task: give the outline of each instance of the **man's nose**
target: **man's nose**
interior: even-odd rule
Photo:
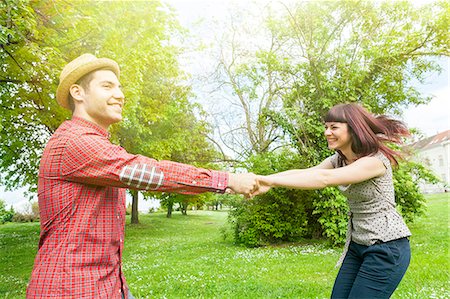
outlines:
[[[120,88],[116,88],[114,93],[113,95],[115,98],[124,100],[124,95],[121,89]]]

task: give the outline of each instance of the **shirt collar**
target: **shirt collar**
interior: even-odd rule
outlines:
[[[82,118],[73,116],[75,117],[72,117],[71,121],[78,125],[79,125],[93,129],[99,133],[100,134],[108,138],[110,137],[110,136],[109,132],[100,126],[94,123]]]

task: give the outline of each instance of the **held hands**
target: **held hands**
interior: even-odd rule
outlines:
[[[258,184],[258,188],[252,194],[252,196],[255,196],[266,193],[267,192],[271,189],[272,185],[272,181],[269,176],[265,176],[259,175],[257,177]]]
[[[251,173],[235,174],[237,173],[229,173],[229,178],[227,192],[230,193],[244,194],[247,197],[251,197],[253,192],[258,189],[258,183],[256,179],[257,177],[255,174]],[[230,191],[231,188],[231,192]]]
[[[229,177],[228,188],[231,189],[232,193],[236,193],[243,194],[245,197],[250,198],[256,195],[265,193],[270,190],[270,186],[271,182],[269,178],[265,176],[258,176],[252,173],[236,174],[230,172]]]

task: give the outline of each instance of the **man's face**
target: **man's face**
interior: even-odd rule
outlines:
[[[81,101],[79,107],[82,111],[84,116],[89,120],[107,129],[110,125],[118,122],[122,120],[122,111],[124,103],[124,95],[121,89],[120,83],[116,75],[111,70],[98,70],[93,73],[93,77],[87,89],[82,89],[82,95],[83,101]]]

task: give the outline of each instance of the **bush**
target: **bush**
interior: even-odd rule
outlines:
[[[11,222],[13,217],[15,213],[13,207],[10,208],[10,210],[6,210],[4,201],[0,199],[0,224],[3,224],[7,222]]]
[[[301,200],[300,191],[294,192],[290,190],[282,189],[271,191],[252,200],[236,200],[233,205],[229,215],[229,219],[232,225],[236,242],[252,247],[284,241],[294,241],[306,235],[307,233],[307,221],[305,207]]]
[[[345,242],[348,219],[348,208],[347,200],[338,189],[329,187],[321,190],[309,191],[280,188],[271,190],[267,193],[249,201],[235,200],[229,215],[229,220],[233,229],[235,242],[251,247],[284,241],[292,241],[300,237],[311,238],[326,237],[332,245],[340,245]],[[401,161],[398,167],[394,169],[394,183],[396,202],[399,210],[406,222],[412,222],[415,217],[423,213],[425,200],[419,189],[418,184],[420,180],[428,182],[438,182],[435,176],[421,165],[410,161]],[[314,159],[305,159],[301,161],[291,152],[284,152],[278,153],[268,153],[250,158],[248,169],[259,174],[265,174],[274,173],[289,169],[310,167],[306,164]]]
[[[346,197],[341,194],[340,191],[335,188],[324,188],[326,189],[316,191],[316,195],[314,199],[314,209],[312,213],[311,218],[320,225],[320,230],[319,228],[320,235],[326,236],[333,245],[341,245],[345,243],[347,228],[349,207],[348,206]],[[318,238],[318,235],[314,236]]]
[[[37,201],[31,203],[31,212],[26,212],[20,213],[22,212],[16,212],[12,219],[13,222],[22,222],[20,223],[27,222],[32,222],[39,221],[40,219],[39,210],[39,206]]]
[[[31,213],[15,213],[15,214],[12,219],[13,222],[17,222],[21,223],[28,222],[32,222],[39,221],[39,217],[37,217]]]
[[[420,191],[418,183],[422,181],[429,183],[438,183],[439,179],[429,170],[422,165],[411,161],[401,161],[398,167],[394,171],[393,175],[396,201],[400,211],[406,222],[413,222],[415,217],[419,215],[422,215],[425,209],[425,198],[421,191]]]
[[[13,218],[15,214],[13,210],[9,210],[11,211],[5,211],[5,213],[3,213],[0,217],[0,223],[3,224],[7,222],[9,222],[13,221]]]

